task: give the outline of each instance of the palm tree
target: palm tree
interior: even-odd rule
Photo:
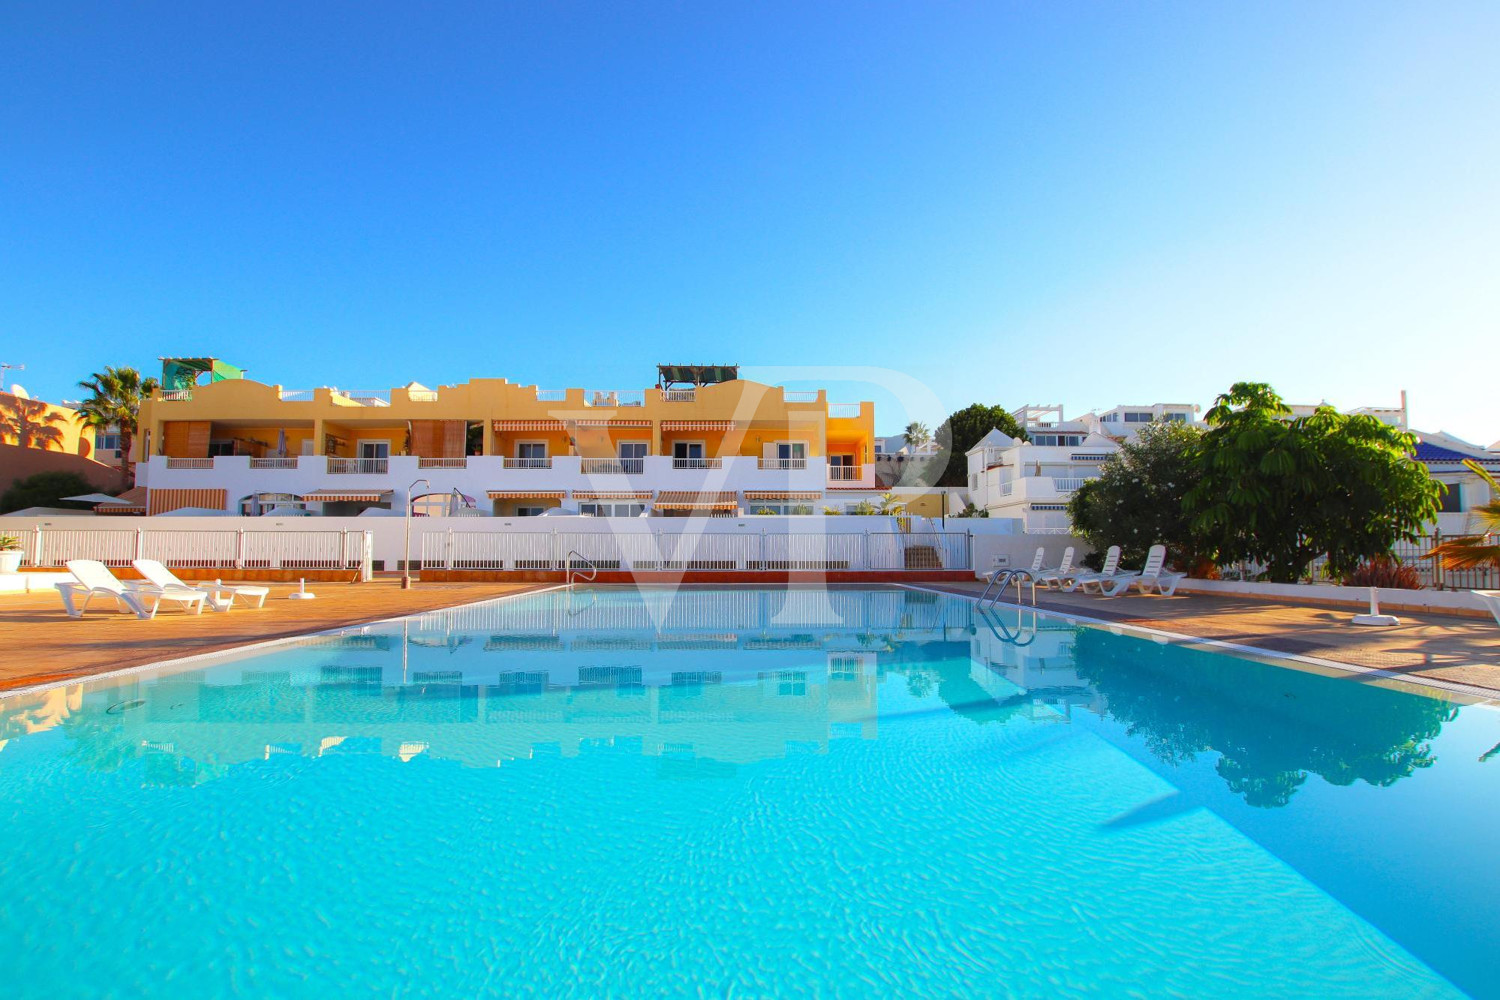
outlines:
[[[904,431],[904,439],[907,445],[915,450],[931,441],[931,432],[925,423],[918,421],[913,421],[907,425]]]
[[[82,403],[79,409],[88,425],[99,428],[115,425],[118,429],[123,468],[129,481],[134,482],[133,464],[130,457],[132,443],[137,431],[140,403],[160,386],[155,378],[143,378],[135,368],[117,368],[106,366],[103,372],[94,374],[91,380],[79,382],[79,387],[93,394]]]
[[[1464,465],[1483,479],[1489,487],[1490,499],[1487,503],[1476,506],[1472,513],[1482,530],[1482,534],[1452,539],[1435,547],[1428,558],[1442,558],[1447,566],[1457,569],[1466,569],[1484,566],[1500,566],[1500,544],[1495,543],[1500,531],[1500,483],[1473,459],[1464,461]]]
[[[897,515],[904,514],[906,507],[905,502],[892,492],[887,492],[880,497],[877,512],[883,515]]]
[[[0,439],[14,438],[14,443],[21,447],[35,447],[44,450],[61,445],[64,430],[54,425],[67,422],[64,415],[54,410],[44,402],[21,397],[13,397],[0,405]]]

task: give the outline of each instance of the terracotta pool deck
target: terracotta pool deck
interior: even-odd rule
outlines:
[[[1401,625],[1390,627],[1362,627],[1349,624],[1354,610],[1251,598],[1201,595],[1102,597],[1038,590],[1038,608],[1137,626],[1387,671],[1405,677],[1432,679],[1487,689],[1500,695],[1500,627],[1493,619],[1435,614],[1400,614]],[[941,584],[923,585],[948,592],[978,594],[983,583],[953,585]]]
[[[111,604],[79,620],[66,617],[55,593],[0,595],[0,681],[0,691],[73,678],[254,643],[458,605],[539,588],[538,584],[486,582],[428,582],[403,592],[397,579],[381,578],[366,584],[322,582],[312,587],[319,597],[309,603],[285,600],[292,586],[275,584],[264,608],[194,616],[166,609],[152,622],[113,612]],[[1490,620],[1438,615],[1403,615],[1400,627],[1360,628],[1348,624],[1349,610],[1223,596],[1125,597],[1111,599],[1039,592],[1039,608],[1383,670],[1399,675],[1470,685],[1500,693],[1500,627]],[[926,583],[921,586],[958,593],[977,593],[981,584]]]

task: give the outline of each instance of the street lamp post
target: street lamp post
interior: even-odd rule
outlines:
[[[412,492],[418,484],[424,484],[430,489],[430,482],[423,477],[412,482],[407,489],[404,516],[404,544],[402,586],[402,590],[409,590],[412,586],[412,581],[410,573],[410,544]]]

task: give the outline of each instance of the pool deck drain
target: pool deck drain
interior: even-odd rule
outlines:
[[[198,616],[165,611],[155,621],[142,621],[104,608],[81,619],[66,618],[55,594],[0,595],[0,674],[0,691],[83,678],[104,672],[461,605],[531,590],[548,589],[545,584],[426,582],[403,592],[397,580],[383,578],[360,585],[322,583],[316,601],[286,601],[294,586],[276,585],[265,607]],[[1493,621],[1442,615],[1401,615],[1401,626],[1366,630],[1349,625],[1350,611],[1236,597],[1202,596],[1105,598],[1038,592],[1040,609],[1378,670],[1392,676],[1440,681],[1500,693],[1500,629]],[[983,584],[927,582],[921,588],[974,596]]]

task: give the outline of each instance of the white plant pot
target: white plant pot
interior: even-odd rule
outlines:
[[[0,575],[17,574],[23,557],[23,552],[19,550],[0,551]]]

